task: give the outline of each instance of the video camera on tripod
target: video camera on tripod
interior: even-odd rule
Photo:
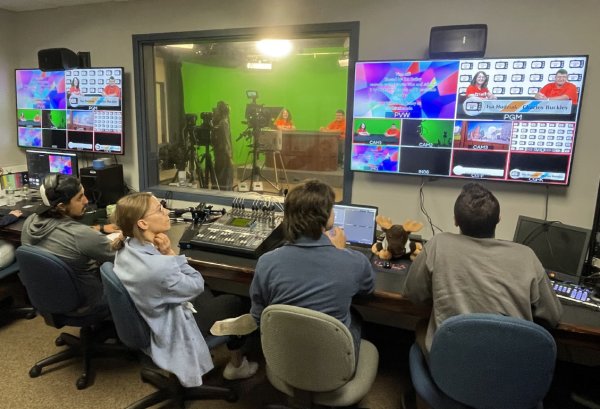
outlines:
[[[195,114],[186,114],[186,127],[185,134],[192,137],[191,145],[206,146],[211,144],[211,133],[213,129],[213,112],[202,112],[200,115],[202,122],[199,126],[196,125],[197,117]]]
[[[245,117],[246,119],[245,123],[248,125],[248,128],[259,129],[270,125],[271,118],[271,114],[269,110],[264,108],[264,104],[259,104],[255,102],[258,98],[258,92],[253,90],[246,90],[246,96],[252,100],[251,102],[246,105]]]

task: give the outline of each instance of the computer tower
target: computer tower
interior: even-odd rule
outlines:
[[[96,169],[92,167],[80,168],[80,179],[85,191],[85,194],[91,204],[95,204],[99,208],[104,208],[108,205],[114,203],[125,194],[125,186],[123,178],[123,169],[121,164],[117,164],[107,166],[101,169]]]

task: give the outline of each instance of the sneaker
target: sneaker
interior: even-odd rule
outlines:
[[[258,363],[254,362],[249,362],[246,357],[244,357],[242,363],[239,367],[236,367],[230,362],[227,364],[223,372],[223,377],[228,380],[244,379],[252,377],[256,373],[258,369]]]
[[[257,324],[251,314],[244,314],[244,315],[215,322],[210,330],[211,334],[218,336],[236,335],[240,336],[249,334],[253,332],[257,329]]]

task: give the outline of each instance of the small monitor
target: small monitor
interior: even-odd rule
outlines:
[[[16,173],[9,173],[0,175],[0,188],[4,190],[17,190],[22,188],[23,186],[28,184],[28,172],[18,172]]]
[[[555,221],[547,221],[524,216],[519,216],[513,241],[530,247],[535,253],[550,277],[558,280],[578,283],[581,276],[586,258],[591,232],[587,229],[568,225]]]
[[[47,151],[27,150],[26,154],[30,188],[39,188],[45,176],[50,173],[58,173],[78,177],[78,168],[77,155],[74,153],[55,152]]]
[[[346,236],[346,244],[352,246],[369,247],[375,242],[376,234],[376,219],[378,208],[373,206],[347,205],[336,204],[333,209],[334,213],[334,226],[343,228]]]

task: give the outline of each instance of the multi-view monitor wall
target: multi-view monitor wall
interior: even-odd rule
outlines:
[[[553,57],[502,58],[416,61],[365,61],[356,63],[351,161],[351,169],[357,171],[483,179],[568,185],[588,56],[561,56]]]
[[[124,154],[122,102],[123,68],[104,67],[45,72],[37,69],[16,69],[16,87],[18,146],[23,147],[46,148],[97,153]]]

